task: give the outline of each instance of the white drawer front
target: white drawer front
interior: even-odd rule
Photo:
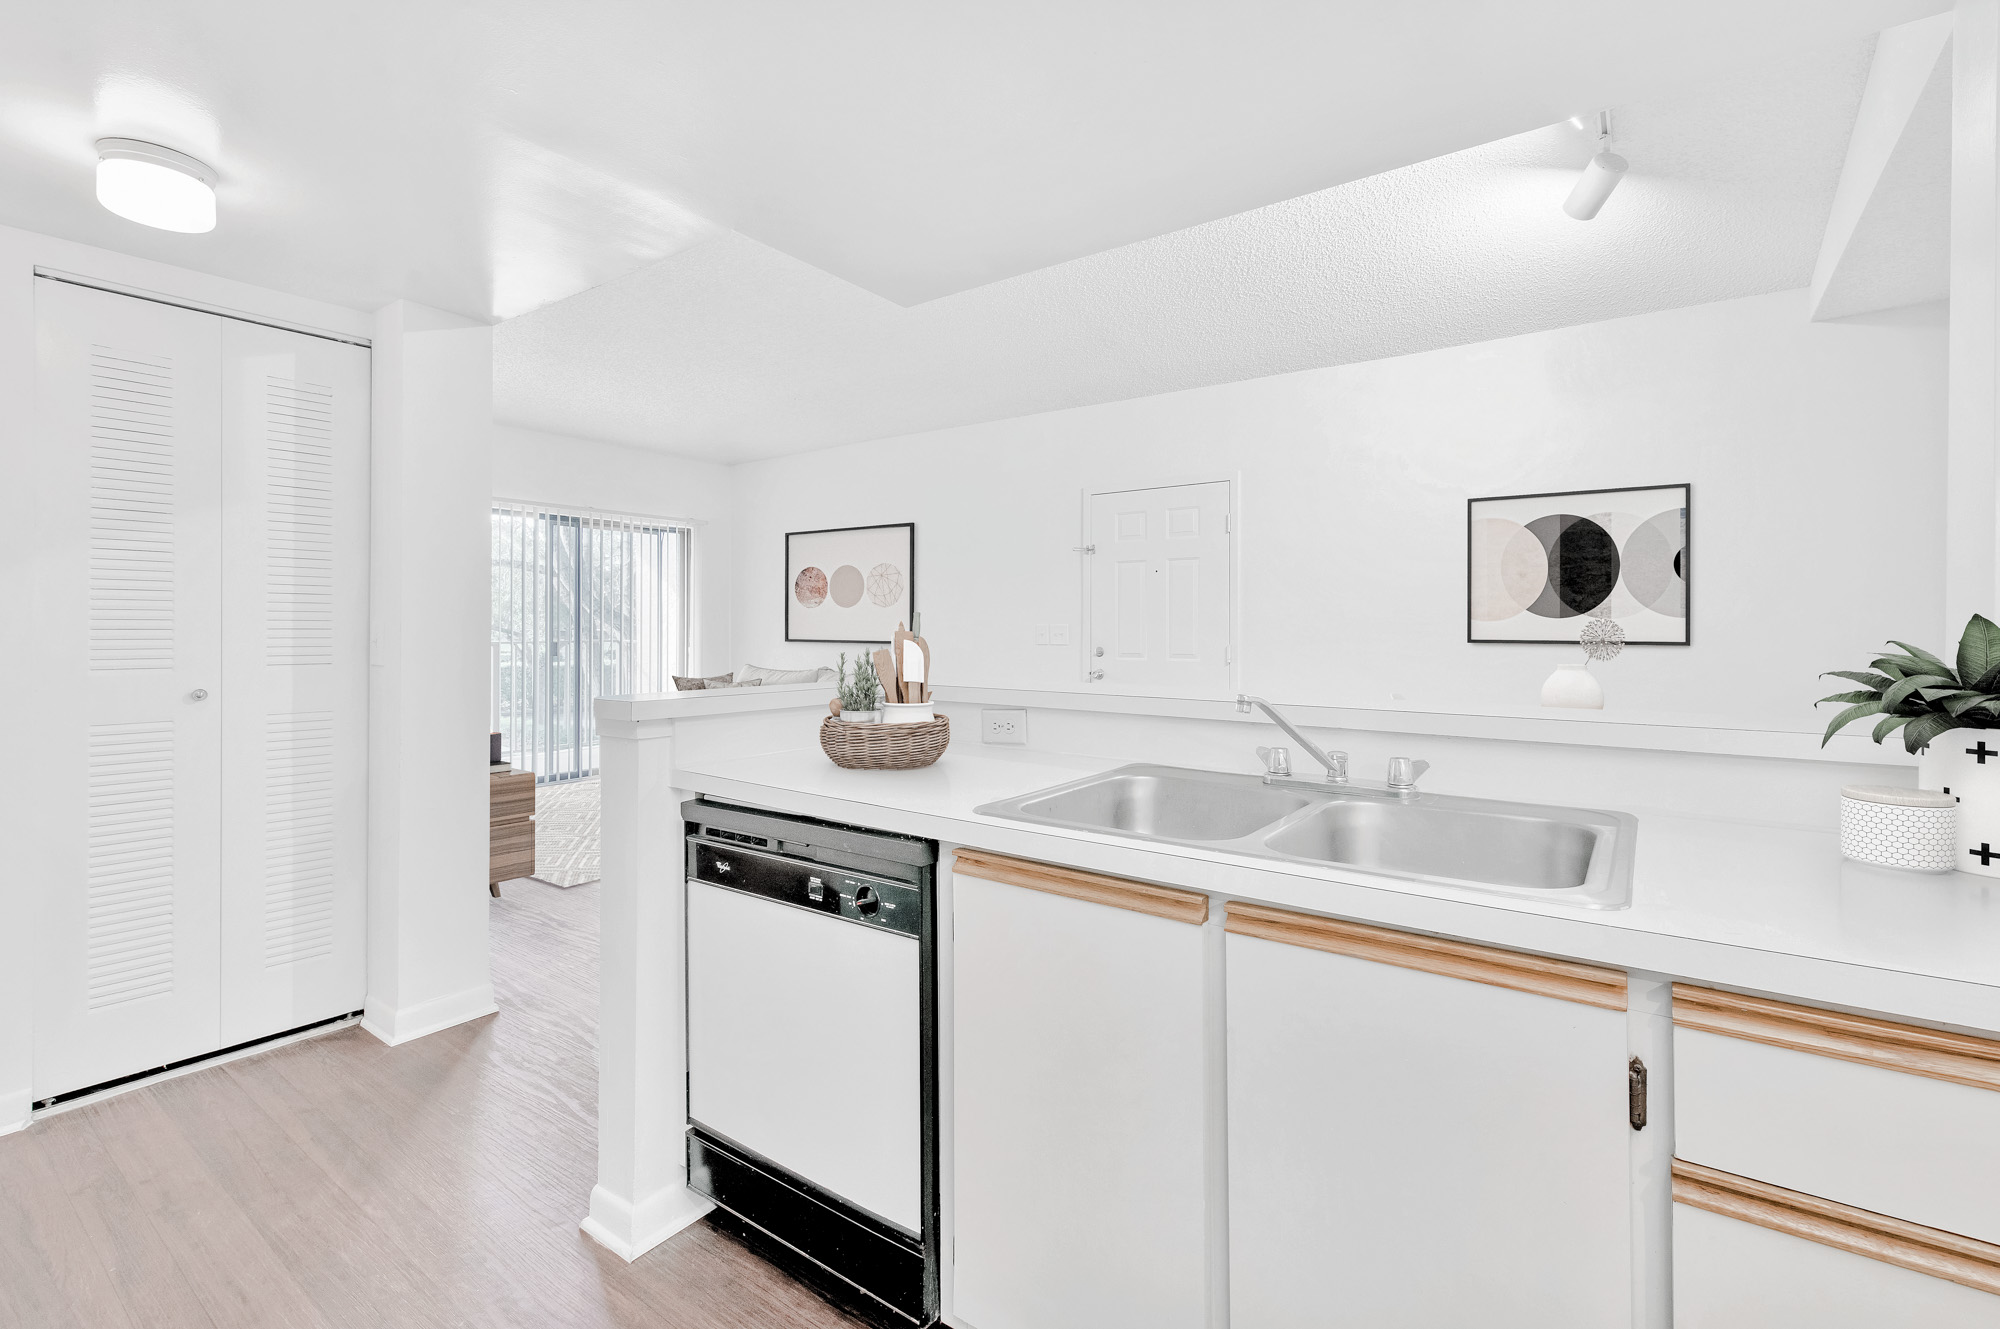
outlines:
[[[1982,1240],[2000,1242],[2000,1092],[1688,1028],[1675,1032],[1675,1153],[1690,1162]]]
[[[1674,1210],[1674,1329],[1882,1329],[1894,1325],[1926,1329],[1990,1329],[2000,1322],[2000,1297],[1946,1280],[1678,1203]]]

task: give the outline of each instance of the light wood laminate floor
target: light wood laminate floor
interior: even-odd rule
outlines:
[[[506,884],[492,907],[493,970],[501,1013],[390,1049],[355,1027],[56,1114],[0,1141],[0,1327],[118,1329],[428,1326],[660,1326],[675,1329],[805,1329],[861,1325],[705,1221],[628,1266],[578,1232],[594,1176],[597,886],[564,891],[524,880]]]

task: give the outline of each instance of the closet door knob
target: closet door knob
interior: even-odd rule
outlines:
[[[189,701],[199,702],[205,700],[209,695],[207,689],[197,688],[188,694]]]

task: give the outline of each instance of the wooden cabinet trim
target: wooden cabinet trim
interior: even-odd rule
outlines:
[[[1983,1089],[2000,1090],[2000,1042],[1818,1008],[1795,1005],[1677,982],[1673,987],[1673,1019],[1678,1026],[1869,1065]]]
[[[1199,925],[1207,922],[1209,897],[1202,893],[1153,885],[1062,866],[1052,865],[976,849],[960,848],[954,853],[954,870],[981,878],[1085,901],[1134,911],[1174,921]]]
[[[1227,903],[1225,928],[1229,932],[1567,1000],[1618,1011],[1627,1009],[1627,979],[1623,971],[1233,901]]]
[[[1984,1291],[2000,1295],[2000,1245],[1912,1223],[1677,1159],[1672,1162],[1673,1201]]]

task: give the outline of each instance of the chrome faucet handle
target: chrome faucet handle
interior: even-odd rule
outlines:
[[[1344,784],[1349,782],[1348,753],[1341,750],[1332,750],[1327,753],[1330,763],[1325,776],[1330,782]]]
[[[1391,790],[1414,791],[1417,779],[1431,766],[1428,761],[1395,756],[1389,762],[1386,783]]]
[[[1257,756],[1265,763],[1265,774],[1287,776],[1292,774],[1289,749],[1283,746],[1273,747],[1260,747],[1256,748]]]

